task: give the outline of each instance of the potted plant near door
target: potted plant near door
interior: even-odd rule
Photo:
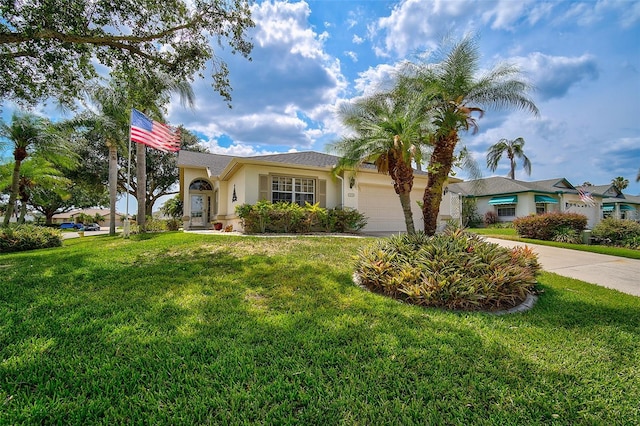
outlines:
[[[222,230],[223,226],[224,225],[220,222],[214,222],[213,227],[214,225],[214,229],[220,231],[218,230]]]

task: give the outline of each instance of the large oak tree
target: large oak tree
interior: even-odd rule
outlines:
[[[253,46],[246,36],[246,31],[255,25],[251,19],[248,0],[134,0],[30,0],[26,1],[3,1],[0,6],[0,97],[26,103],[33,103],[51,97],[66,105],[72,105],[86,88],[88,82],[98,76],[100,66],[149,75],[161,72],[178,81],[190,81],[211,62],[214,88],[229,102],[231,93],[227,66],[214,49],[216,40],[220,49],[225,42],[233,52],[248,57]]]

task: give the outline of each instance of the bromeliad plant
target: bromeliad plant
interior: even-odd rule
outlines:
[[[533,290],[540,269],[536,254],[526,247],[510,249],[484,241],[481,237],[458,229],[434,236],[418,233],[414,235],[401,235],[379,240],[361,250],[356,258],[356,279],[359,284],[371,290],[418,305],[460,310],[497,310],[513,307],[524,301]]]

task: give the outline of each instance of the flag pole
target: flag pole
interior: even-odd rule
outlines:
[[[123,237],[128,239],[130,234],[129,211],[129,196],[130,180],[131,158],[131,149],[132,141],[131,134],[132,120],[133,110],[132,108],[130,116],[129,136],[128,143],[128,154],[127,177],[126,200],[126,207],[125,220],[123,226]]]

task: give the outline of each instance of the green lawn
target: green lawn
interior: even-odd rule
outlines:
[[[125,239],[106,236],[67,240],[62,248],[1,255],[2,287],[0,294],[0,424],[344,424],[371,425],[394,424],[493,424],[497,425],[550,424],[640,424],[640,298],[546,273],[540,277],[541,298],[533,310],[522,314],[495,316],[483,313],[455,313],[406,305],[363,290],[351,283],[352,256],[367,239],[341,238],[269,238],[169,233]]]

